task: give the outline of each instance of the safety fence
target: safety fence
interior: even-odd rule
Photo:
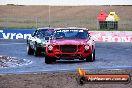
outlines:
[[[131,42],[132,44],[132,31],[89,31],[91,36],[95,41],[104,42]],[[4,30],[0,30],[0,39],[26,39],[31,36],[35,29],[2,29]]]
[[[51,19],[50,20],[47,18],[38,18],[40,17],[34,18],[17,18],[5,17],[1,17],[0,20],[0,28],[31,28],[46,27],[71,27],[75,26],[76,27],[85,27],[91,30],[122,30],[120,31],[132,30],[132,19],[125,20],[121,20],[117,22],[98,22],[98,20],[96,19],[83,19],[85,18],[81,19],[63,19],[59,18]]]

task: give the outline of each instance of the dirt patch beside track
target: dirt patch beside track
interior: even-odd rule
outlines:
[[[128,84],[86,84],[82,86],[78,85],[76,81],[76,73],[44,73],[46,74],[42,73],[38,73],[40,74],[24,74],[18,75],[12,74],[14,75],[0,75],[0,88],[132,88],[132,82],[131,82]],[[90,74],[130,74],[132,77],[132,70],[117,70],[113,71],[86,71]]]

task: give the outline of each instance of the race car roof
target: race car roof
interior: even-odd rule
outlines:
[[[46,29],[56,29],[54,28],[50,28],[52,27],[48,28],[50,27],[46,27],[42,28],[37,28],[37,30]]]
[[[62,29],[60,30],[67,29],[74,29],[79,30],[79,29],[83,30],[87,30],[88,32],[88,30],[89,29],[85,28],[73,27],[68,27],[64,28],[57,28],[54,30],[58,30]]]

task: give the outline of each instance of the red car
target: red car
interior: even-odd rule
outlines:
[[[73,28],[61,28],[55,29],[55,31],[53,35],[46,47],[46,51],[45,62],[47,64],[53,63],[51,62],[56,62],[56,60],[64,59],[67,60],[72,60],[77,59],[82,60],[86,60],[86,62],[93,62],[95,59],[95,44],[94,40],[92,40],[91,36],[89,34],[88,29],[84,28],[75,28],[71,27]]]

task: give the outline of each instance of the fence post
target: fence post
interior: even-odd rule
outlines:
[[[96,19],[96,25],[97,31],[99,28],[98,19],[97,21]]]
[[[5,23],[5,28],[8,28],[8,24],[9,26],[8,22],[8,18],[6,16],[5,20],[6,18]]]
[[[38,28],[38,17],[36,17],[36,28]]]

